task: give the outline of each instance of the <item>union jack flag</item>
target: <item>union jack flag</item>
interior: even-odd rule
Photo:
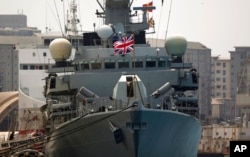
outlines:
[[[134,50],[133,48],[134,42],[134,34],[131,34],[128,39],[127,36],[124,36],[122,39],[122,41],[118,41],[114,42],[113,47],[114,45],[114,54],[123,54],[123,55]]]

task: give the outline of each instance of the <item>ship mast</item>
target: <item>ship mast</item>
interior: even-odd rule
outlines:
[[[78,31],[77,24],[81,23],[80,22],[80,21],[77,17],[76,12],[77,14],[77,6],[75,2],[75,0],[73,0],[72,2],[71,0],[70,7],[70,12],[69,14],[67,10],[67,18],[66,31],[66,35],[68,36],[72,35],[70,36],[76,36],[78,35]]]

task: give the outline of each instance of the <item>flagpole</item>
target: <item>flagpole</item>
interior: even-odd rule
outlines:
[[[165,38],[166,40],[167,36],[168,30],[170,18],[171,11],[172,5],[172,0],[170,2],[170,6],[168,18],[166,31]]]
[[[135,75],[135,43],[134,32],[132,33],[133,35],[133,39],[134,37],[133,43],[134,49],[133,50],[133,54],[132,63],[134,75]]]

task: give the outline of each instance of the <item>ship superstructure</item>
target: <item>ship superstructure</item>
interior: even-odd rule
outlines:
[[[61,38],[53,40],[50,44],[51,57],[55,60],[55,65],[48,69],[48,75],[45,79],[45,84],[43,93],[46,98],[46,104],[41,107],[44,117],[47,139],[45,149],[45,155],[53,157],[62,156],[104,156],[128,156],[145,157],[149,156],[159,157],[164,156],[179,157],[183,156],[196,157],[201,133],[201,125],[197,118],[199,109],[197,101],[196,91],[198,87],[198,75],[191,63],[183,63],[182,58],[187,46],[187,41],[182,37],[169,38],[165,43],[165,48],[153,48],[146,42],[145,31],[148,27],[147,11],[148,7],[131,7],[133,1],[125,0],[106,0],[103,6],[97,1],[103,11],[96,11],[96,15],[105,19],[104,25],[92,32],[83,33],[83,46],[73,46],[76,50],[75,59],[71,61],[67,60],[72,51],[72,45],[68,40]],[[137,22],[130,21],[131,17],[140,16],[138,11],[142,11],[141,20]]]

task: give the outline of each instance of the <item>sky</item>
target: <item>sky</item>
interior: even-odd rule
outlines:
[[[155,22],[155,29],[157,33],[152,35],[148,35],[148,37],[155,37],[164,39],[167,31],[167,37],[175,35],[181,35],[189,41],[199,42],[211,49],[213,57],[219,55],[224,58],[229,58],[230,54],[229,51],[233,51],[235,46],[250,46],[250,0],[172,0],[172,5],[170,5],[171,0],[165,0],[162,6],[162,0],[153,0],[153,5],[157,8],[149,16],[154,18]],[[62,0],[0,0],[0,14],[23,14],[27,16],[28,27],[37,27],[44,32],[47,25],[52,31],[60,31],[59,22],[63,28],[64,21],[63,4]],[[81,26],[82,30],[88,30],[86,31],[94,30],[93,23],[96,23],[96,29],[102,24],[102,20],[95,17],[96,8],[100,11],[102,11],[95,0],[75,0],[78,5],[78,17],[81,22]],[[134,0],[133,6],[142,6],[142,4],[150,2],[152,0]],[[64,0],[65,8],[67,8],[70,0]],[[168,24],[168,19],[170,16],[169,22]]]

